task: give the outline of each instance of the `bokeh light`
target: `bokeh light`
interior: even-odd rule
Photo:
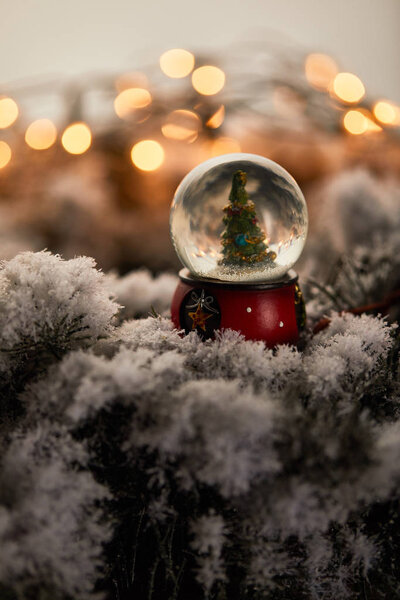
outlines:
[[[163,148],[159,142],[149,139],[147,140],[141,140],[134,145],[131,150],[131,158],[133,165],[141,170],[148,172],[156,170],[161,166],[164,161],[165,155]]]
[[[160,58],[160,67],[164,74],[171,78],[181,78],[185,77],[191,73],[194,67],[195,61],[194,55],[188,51],[183,49],[170,49],[162,54]]]
[[[307,56],[305,63],[305,75],[309,84],[318,90],[325,91],[329,89],[331,83],[338,72],[338,67],[333,58],[325,54],[313,53]]]
[[[373,112],[377,120],[386,125],[395,125],[399,123],[400,119],[400,111],[399,107],[388,101],[380,101],[376,102],[373,108]]]
[[[343,118],[343,125],[346,131],[347,131],[353,135],[359,135],[363,134],[367,132],[369,133],[378,132],[382,130],[380,126],[375,123],[370,112],[364,109],[353,109],[346,112]]]
[[[4,141],[0,141],[0,169],[4,168],[10,161],[11,160],[12,152],[10,146]]]
[[[18,107],[15,101],[11,98],[7,97],[2,97],[4,98],[0,98],[0,129],[6,128],[10,126],[14,123],[18,116],[19,112]]]
[[[348,103],[355,103],[360,101],[365,96],[365,88],[361,80],[355,75],[351,73],[345,73],[343,72],[336,75],[333,81],[332,90],[335,96],[341,100]]]
[[[382,128],[375,121],[371,112],[365,108],[349,109],[343,117],[343,125],[345,130],[353,135],[360,135],[366,133],[377,133],[382,131]]]
[[[143,72],[139,71],[133,71],[131,72],[127,72],[122,74],[116,79],[115,83],[115,87],[118,92],[121,92],[127,89],[132,88],[147,88],[149,84],[148,78]]]
[[[366,114],[368,128],[367,131],[369,133],[377,133],[382,131],[382,127],[378,124],[375,121],[372,114],[368,111],[365,111],[365,116]]]
[[[192,111],[182,109],[173,111],[169,114],[165,122],[162,126],[162,132],[165,137],[181,141],[185,141],[189,143],[194,142],[198,135],[201,125],[201,121],[197,114]]]
[[[345,113],[343,120],[343,123],[345,130],[354,135],[358,135],[362,134],[366,132],[368,128],[368,120],[362,112],[358,110],[350,110]]]
[[[192,85],[197,92],[203,95],[214,95],[221,91],[225,84],[225,73],[218,67],[210,65],[205,65],[194,70],[192,77]]]
[[[31,123],[28,127],[25,134],[25,140],[28,146],[36,150],[44,150],[49,148],[55,143],[57,135],[57,131],[53,122],[48,119],[40,119]]]
[[[63,132],[61,140],[63,146],[67,152],[78,155],[87,151],[91,145],[92,137],[90,129],[85,123],[81,122],[70,124]]]
[[[152,99],[150,92],[146,89],[142,88],[128,88],[121,92],[114,100],[114,108],[117,115],[121,118],[125,118],[132,114],[137,109],[143,108],[147,106],[151,103]]]
[[[227,137],[220,137],[212,142],[210,147],[209,152],[210,157],[215,157],[220,155],[233,153],[240,152],[241,148],[239,142],[233,138]]]
[[[206,123],[206,126],[212,129],[216,129],[220,127],[222,124],[224,120],[225,116],[225,109],[224,105],[221,105],[214,114],[210,117]]]

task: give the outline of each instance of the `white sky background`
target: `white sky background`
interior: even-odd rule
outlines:
[[[0,85],[41,76],[67,78],[94,71],[104,73],[137,68],[156,61],[162,51],[171,47],[184,47],[194,50],[213,50],[254,35],[260,40],[262,32],[272,31],[291,41],[311,50],[328,52],[338,59],[342,69],[355,72],[361,77],[372,96],[384,96],[400,102],[400,0],[120,0],[0,0]]]

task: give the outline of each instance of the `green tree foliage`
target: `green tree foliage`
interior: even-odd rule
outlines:
[[[242,264],[273,263],[276,257],[275,252],[269,250],[265,241],[266,235],[259,225],[254,203],[250,200],[245,187],[247,180],[245,171],[238,170],[233,175],[231,192],[229,198],[229,204],[223,209],[225,214],[223,220],[225,230],[222,235],[223,257],[220,264],[229,266]]]

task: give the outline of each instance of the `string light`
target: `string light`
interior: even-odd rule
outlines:
[[[381,100],[381,101],[376,102],[373,108],[373,112],[377,120],[386,125],[394,125],[399,123],[400,119],[400,111],[398,107],[390,102]]]
[[[157,170],[161,166],[164,161],[165,155],[163,148],[160,143],[154,140],[141,140],[134,145],[131,150],[131,158],[133,165],[143,171],[149,172]]]
[[[203,95],[214,95],[221,91],[225,84],[225,74],[219,67],[207,65],[195,69],[192,75],[192,85],[197,92]]]
[[[307,56],[304,64],[305,76],[310,85],[320,90],[329,90],[330,94],[345,103],[352,104],[358,103],[365,95],[365,88],[361,80],[353,73],[338,72],[337,64],[329,55],[313,53]],[[185,77],[192,73],[191,81],[194,89],[200,94],[207,96],[215,95],[224,88],[226,78],[223,70],[213,65],[205,65],[194,69],[195,61],[193,54],[183,49],[176,48],[165,52],[160,58],[160,67],[167,76],[173,78]],[[383,131],[378,122],[384,125],[400,125],[400,107],[387,100],[380,100],[372,107],[373,114],[363,107],[349,108],[342,117],[343,128],[350,134],[355,135]],[[118,94],[114,101],[115,112],[121,118],[128,117],[137,110],[149,106],[153,99],[147,88],[148,84],[147,76],[140,72],[131,72],[122,75],[116,79],[115,84]],[[193,110],[180,109],[170,112],[161,127],[161,132],[166,138],[191,143],[197,139],[203,123]],[[131,160],[138,169],[145,171],[154,171],[162,165],[165,159],[164,149],[158,141],[145,139],[135,144],[131,150]],[[25,143],[34,150],[44,150],[51,147],[57,139],[57,130],[55,124],[48,119],[40,119],[31,123],[27,128],[25,134]],[[82,154],[90,148],[92,141],[92,135],[89,126],[82,122],[70,124],[63,132],[61,142],[65,150],[72,154]],[[212,141],[207,141],[201,147],[211,157],[242,151],[236,138],[220,137]],[[0,97],[0,129],[10,127],[19,116],[18,104],[10,97]],[[221,104],[205,122],[205,127],[217,130],[225,120],[225,106]],[[12,153],[8,143],[0,141],[0,169],[11,161]],[[140,123],[149,117],[155,112],[147,110],[139,113]],[[200,111],[201,103],[194,109]],[[282,90],[275,87],[274,93]]]
[[[360,135],[366,133],[377,133],[382,131],[382,128],[374,121],[372,113],[366,109],[362,108],[348,110],[343,117],[343,125],[346,131],[347,131],[353,135]]]
[[[125,118],[132,114],[137,109],[143,108],[147,106],[151,103],[152,99],[150,92],[143,88],[128,88],[121,92],[114,100],[114,108],[117,115],[121,118]]]
[[[14,123],[18,116],[19,112],[18,107],[15,101],[11,98],[7,97],[2,97],[4,98],[0,98],[0,129],[8,128]]]
[[[343,118],[343,125],[346,130],[353,135],[360,135],[366,133],[380,132],[383,129],[375,123],[370,112],[364,109],[353,109],[346,112]]]
[[[210,117],[206,123],[206,126],[212,129],[216,129],[220,127],[222,124],[224,120],[225,116],[225,109],[224,105],[221,105],[215,113]]]
[[[317,53],[312,53],[307,56],[305,63],[305,75],[307,80],[310,85],[319,90],[324,91],[328,90],[332,81],[338,72],[338,67],[335,61],[329,55]]]
[[[185,77],[191,73],[194,67],[195,61],[194,55],[188,51],[183,49],[170,49],[162,54],[160,58],[160,68],[169,78],[181,78]]]
[[[55,143],[57,135],[57,131],[53,122],[48,119],[40,119],[31,123],[27,129],[25,135],[25,140],[28,146],[36,150],[44,150],[50,148]]]
[[[10,161],[12,156],[12,152],[10,146],[4,141],[0,141],[0,169],[4,168]]]
[[[361,80],[355,75],[351,73],[338,73],[333,80],[333,93],[341,100],[348,103],[355,103],[360,101],[365,96],[365,88]]]
[[[226,137],[221,137],[212,142],[209,154],[212,158],[223,154],[236,153],[241,151],[240,145],[238,141],[232,138]]]
[[[344,127],[347,131],[353,135],[360,135],[366,132],[368,128],[368,122],[366,117],[361,111],[357,110],[350,110],[345,113],[343,120]]]
[[[168,116],[166,122],[161,128],[164,136],[168,138],[191,143],[197,138],[201,124],[200,120],[197,114],[191,111],[185,110],[174,110]]]
[[[69,125],[63,132],[61,140],[63,146],[67,152],[77,155],[82,154],[88,150],[91,144],[92,138],[90,129],[84,122],[79,122]]]

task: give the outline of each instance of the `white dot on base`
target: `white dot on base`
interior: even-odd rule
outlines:
[[[284,325],[283,321],[280,321],[279,326],[281,329]]]
[[[252,308],[251,307],[247,307],[246,311],[249,313],[252,312]]]

